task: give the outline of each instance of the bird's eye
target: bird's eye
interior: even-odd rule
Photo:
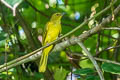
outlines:
[[[58,16],[61,14],[56,14]]]

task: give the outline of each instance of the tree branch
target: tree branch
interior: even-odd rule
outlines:
[[[102,28],[105,30],[120,30],[120,27],[110,27],[108,28]]]
[[[17,12],[16,18],[20,21],[19,22],[23,29],[27,38],[28,42],[28,44],[29,44],[31,49],[34,50],[37,48],[35,44],[35,42],[30,30],[28,25],[24,19],[23,18],[19,11],[17,9],[16,13]]]
[[[88,56],[88,57],[91,61],[95,67],[98,73],[98,75],[99,75],[101,80],[105,80],[102,72],[96,61],[92,55],[87,49],[82,42],[75,41],[77,42],[77,43],[83,50]]]

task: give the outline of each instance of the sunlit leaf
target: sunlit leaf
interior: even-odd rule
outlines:
[[[66,70],[62,68],[58,69],[60,68],[56,69],[56,71],[54,75],[55,80],[65,80],[66,74],[67,76],[68,71],[66,71]]]

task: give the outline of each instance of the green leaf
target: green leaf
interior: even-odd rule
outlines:
[[[0,34],[0,41],[6,39],[7,35],[6,33],[2,32]]]
[[[100,80],[99,76],[90,75],[88,76],[87,76],[86,80]]]
[[[9,76],[5,74],[0,74],[0,79],[5,79],[3,80],[7,79],[5,78]]]
[[[33,5],[39,10],[45,10],[45,3],[44,3],[40,0],[30,0],[30,1],[32,4]]]
[[[35,78],[40,79],[44,77],[43,74],[37,73],[35,73]]]
[[[83,68],[93,68],[94,67],[90,60],[86,60],[88,59],[84,60],[80,61],[79,65]],[[84,59],[84,57],[82,58]]]
[[[0,43],[0,47],[6,46],[5,45],[6,40],[1,40]]]
[[[0,47],[0,52],[4,52],[5,50],[5,48],[0,46],[1,48]]]
[[[57,68],[55,74],[54,75],[54,79],[57,80],[65,80],[66,74],[67,76],[68,71],[64,70],[66,69],[60,68],[61,69]]]
[[[25,52],[17,52],[16,54],[20,56],[22,56],[26,54]]]
[[[104,71],[109,72],[115,74],[120,74],[120,65],[118,65],[110,63],[103,63],[105,64],[101,64],[103,65],[101,66]]]
[[[79,69],[73,72],[75,74],[85,75],[94,73],[95,71],[93,69],[89,68],[85,68],[83,69]]]

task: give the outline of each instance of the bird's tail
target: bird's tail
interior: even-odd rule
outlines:
[[[43,50],[42,54],[39,65],[39,72],[45,72],[46,70],[47,63],[48,57],[49,52],[50,52],[53,47],[53,45],[52,45],[48,47]]]

